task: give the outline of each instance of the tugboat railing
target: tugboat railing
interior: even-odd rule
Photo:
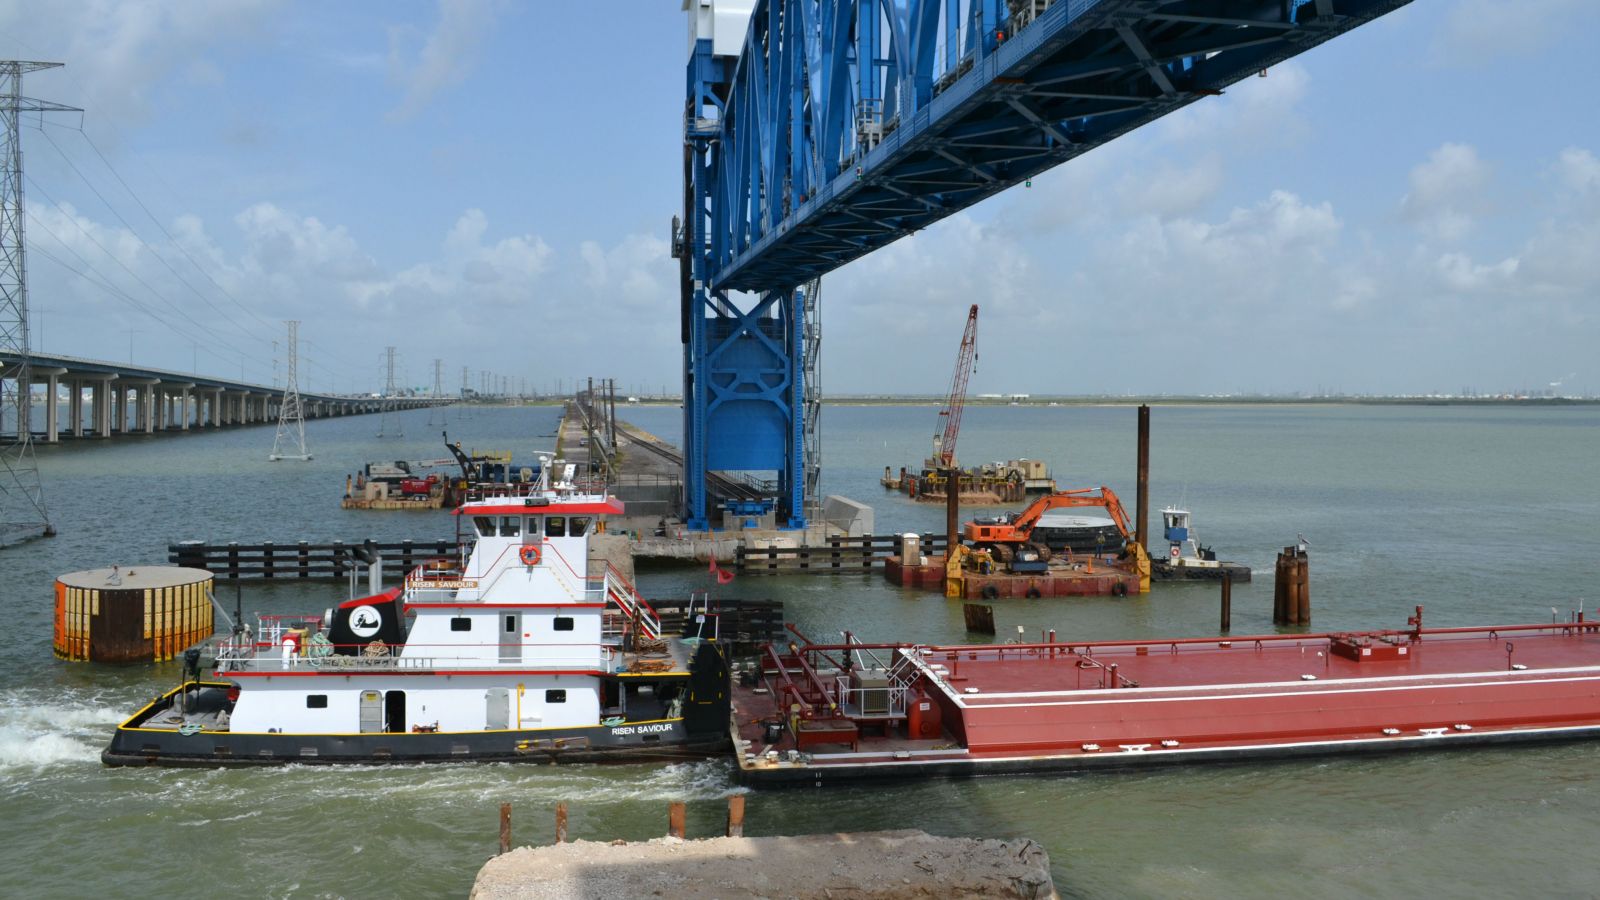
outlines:
[[[486,671],[523,668],[524,663],[502,663],[498,656],[435,656],[410,654],[356,655],[335,653],[321,656],[296,654],[285,656],[271,649],[259,650],[225,641],[219,646],[214,668],[219,674],[236,673],[332,671],[340,673],[402,671]],[[536,649],[540,668],[570,668],[574,670],[597,670],[608,675],[619,671],[622,655],[618,649],[604,644],[522,644],[523,649]],[[551,656],[550,650],[586,651],[563,656]],[[484,645],[485,649],[497,649],[499,645]]]

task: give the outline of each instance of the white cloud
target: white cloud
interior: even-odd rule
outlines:
[[[1509,282],[1517,273],[1520,261],[1514,256],[1492,265],[1474,263],[1468,255],[1460,253],[1445,253],[1439,257],[1436,263],[1437,272],[1445,285],[1455,291],[1472,292],[1501,286]]]
[[[1442,23],[1431,49],[1435,61],[1456,65],[1483,65],[1505,57],[1531,54],[1564,34],[1581,32],[1585,29],[1577,20],[1593,15],[1596,6],[1589,0],[1518,0],[1512,3],[1501,0],[1458,0],[1443,10]]]
[[[1591,203],[1600,201],[1600,160],[1590,150],[1569,146],[1561,152],[1553,169],[1560,183],[1580,203]]]
[[[608,304],[622,304],[636,313],[671,317],[678,303],[678,263],[670,257],[670,245],[662,237],[636,233],[624,237],[619,243],[605,250],[597,242],[585,241],[580,246],[580,255],[584,263],[584,281],[596,299]]]
[[[21,49],[12,58],[46,58],[68,63],[66,75],[38,75],[40,86],[29,93],[95,110],[97,117],[111,116],[118,124],[138,123],[149,113],[151,89],[176,74],[197,85],[221,84],[222,70],[202,57],[235,41],[262,38],[282,0],[183,0],[112,2],[105,0],[50,0],[47,11],[26,3],[0,4],[0,32]]]
[[[1401,211],[1405,219],[1417,225],[1428,235],[1444,241],[1456,241],[1467,235],[1474,227],[1479,216],[1488,209],[1486,193],[1492,171],[1471,145],[1446,143],[1433,151],[1427,160],[1411,169],[1409,178],[1410,190],[1401,200]]]
[[[1202,142],[1275,147],[1300,141],[1310,130],[1300,110],[1311,86],[1311,76],[1302,64],[1291,60],[1268,69],[1266,78],[1253,76],[1242,79],[1229,87],[1222,97],[1201,99],[1163,118],[1155,127],[1158,140],[1183,143]]]
[[[491,30],[502,7],[500,0],[438,0],[439,21],[414,55],[408,46],[418,37],[416,29],[397,27],[390,31],[389,71],[391,79],[405,88],[402,104],[390,113],[391,120],[405,120],[414,116],[429,104],[437,94],[464,81],[476,61],[474,57],[478,45]]]

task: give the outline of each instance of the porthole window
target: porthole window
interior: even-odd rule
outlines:
[[[545,703],[565,703],[567,693],[565,689],[548,689],[545,693]]]

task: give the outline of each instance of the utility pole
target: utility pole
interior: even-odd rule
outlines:
[[[0,546],[56,533],[48,514],[31,435],[32,375],[25,251],[25,209],[19,115],[24,112],[82,112],[77,108],[21,96],[23,74],[62,65],[58,63],[11,60],[0,62],[0,176],[0,360],[0,477]],[[8,410],[14,417],[14,430],[3,427]]]
[[[434,377],[431,395],[432,403],[429,410],[428,425],[432,426],[445,424],[445,413],[443,407],[439,404],[443,397],[442,380],[442,360],[437,358],[434,361]]]
[[[398,391],[395,379],[395,347],[390,346],[386,348],[386,377],[384,393],[380,405],[380,430],[376,437],[403,437],[403,429],[395,404]]]
[[[286,378],[277,431],[269,461],[292,459],[307,461],[312,458],[306,447],[303,407],[297,385],[298,351],[298,320],[287,320],[288,339],[286,361]]]

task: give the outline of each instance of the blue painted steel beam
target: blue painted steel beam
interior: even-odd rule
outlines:
[[[689,216],[700,240],[693,268],[702,287],[714,291],[784,292],[1136,128],[1404,5],[1410,0],[1053,0],[1034,18],[1013,18],[1013,12],[1044,5],[1025,0],[758,0],[738,62],[727,63],[716,122],[706,124],[700,155],[707,197]]]

